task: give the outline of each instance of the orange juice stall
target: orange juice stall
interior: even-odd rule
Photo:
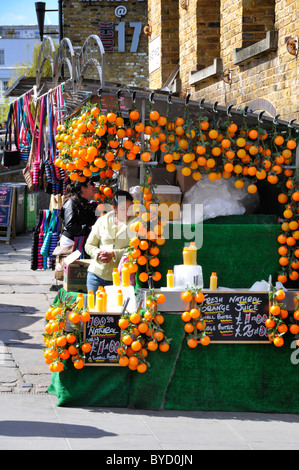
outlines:
[[[116,188],[132,190],[136,220],[130,225],[131,237],[126,268],[136,279],[135,287],[117,280],[95,296],[62,288],[46,314],[45,360],[53,374],[49,392],[57,395],[59,406],[97,406],[163,409],[299,412],[297,396],[299,381],[296,353],[299,324],[297,297],[299,264],[298,183],[296,171],[296,152],[299,126],[252,113],[246,108],[241,112],[204,103],[197,103],[160,93],[107,89],[74,114],[58,130],[56,142],[63,142],[55,165],[68,170],[71,180],[81,180],[93,174],[99,176],[98,202],[103,212]],[[180,188],[179,213],[176,193],[157,191],[166,184]],[[80,156],[75,144],[79,138],[85,153]],[[70,145],[66,134],[72,135]]]

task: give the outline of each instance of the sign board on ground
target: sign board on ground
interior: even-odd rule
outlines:
[[[15,189],[7,185],[0,185],[0,240],[4,240],[8,243],[10,238],[11,232],[11,227],[14,215],[15,193]]]

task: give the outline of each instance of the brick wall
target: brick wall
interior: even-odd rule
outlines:
[[[102,28],[102,38],[105,43],[106,39],[106,48],[110,50],[106,52],[106,80],[132,86],[148,86],[148,39],[143,30],[148,21],[147,18],[147,0],[141,1],[135,0],[124,0],[121,2],[114,0],[93,0],[89,1],[71,0],[64,0],[63,8],[64,37],[69,38],[74,48],[81,47],[88,36],[92,34],[100,36],[100,23],[107,25]],[[138,47],[136,52],[130,52],[132,42],[135,28],[129,26],[129,22],[141,22],[142,26],[139,38]],[[124,7],[128,10],[124,16],[116,17],[116,7]],[[125,52],[119,52],[118,48],[124,33],[125,40]],[[125,23],[125,29],[118,29],[120,21]],[[109,44],[109,38],[115,43],[112,46],[113,52],[110,52],[111,48],[111,41]],[[111,35],[112,30],[113,38]]]
[[[186,92],[191,92],[191,100],[205,98],[208,103],[218,101],[219,104],[232,104],[236,107],[241,108],[255,100],[268,100],[284,120],[299,118],[299,57],[288,54],[285,41],[291,36],[299,37],[299,17],[298,0],[200,0],[189,0],[189,5],[185,11],[177,0],[167,0],[168,5],[172,3],[172,15],[175,9],[179,15],[179,52],[181,91],[181,96],[185,96]],[[278,35],[277,49],[236,65],[233,61],[234,50],[244,48],[264,39],[269,30],[276,30]],[[189,85],[189,72],[202,69],[209,66],[217,56],[222,60],[222,69],[231,71],[231,83],[226,85],[220,76],[213,76],[193,86]],[[158,11],[165,0],[149,0],[149,22],[154,25],[154,11]],[[155,88],[160,71],[156,70],[150,77],[149,86]],[[153,30],[152,39],[159,33],[163,36],[164,20]],[[177,58],[173,51],[172,56],[174,63]],[[172,38],[176,41],[175,29]],[[169,52],[168,60],[172,59]]]
[[[149,23],[151,28],[151,34],[149,38],[149,42],[156,38],[160,38],[161,44],[161,57],[160,68],[154,71],[151,75],[151,89],[158,89],[162,87],[179,62],[179,7],[178,9],[179,0],[153,0],[148,2],[148,14],[150,19]]]

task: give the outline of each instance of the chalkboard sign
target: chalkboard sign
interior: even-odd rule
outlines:
[[[116,349],[120,346],[120,329],[118,323],[120,317],[120,313],[90,313],[91,318],[88,322],[84,324],[83,337],[85,342],[91,343],[91,351],[86,354],[85,365],[98,366],[119,366],[119,357]]]
[[[215,343],[219,342],[266,343],[271,343],[268,339],[268,331],[265,322],[269,315],[269,299],[268,292],[257,292],[245,291],[204,291],[205,299],[202,306],[203,317],[206,323],[206,334],[211,338],[211,342]]]
[[[11,216],[12,208],[13,196],[14,188],[11,187],[7,185],[0,185],[0,226],[9,226],[11,223]]]
[[[4,240],[8,243],[10,238],[12,221],[14,216],[15,193],[15,189],[7,185],[0,185],[0,240]]]

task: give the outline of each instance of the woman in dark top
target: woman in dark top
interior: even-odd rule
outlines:
[[[61,210],[61,216],[63,223],[62,234],[60,240],[60,246],[68,246],[74,244],[75,238],[78,237],[86,237],[89,235],[91,228],[97,220],[95,213],[96,206],[89,202],[94,197],[96,190],[94,183],[89,179],[88,179],[83,183],[76,181],[69,184],[66,189],[65,197],[65,201]]]

